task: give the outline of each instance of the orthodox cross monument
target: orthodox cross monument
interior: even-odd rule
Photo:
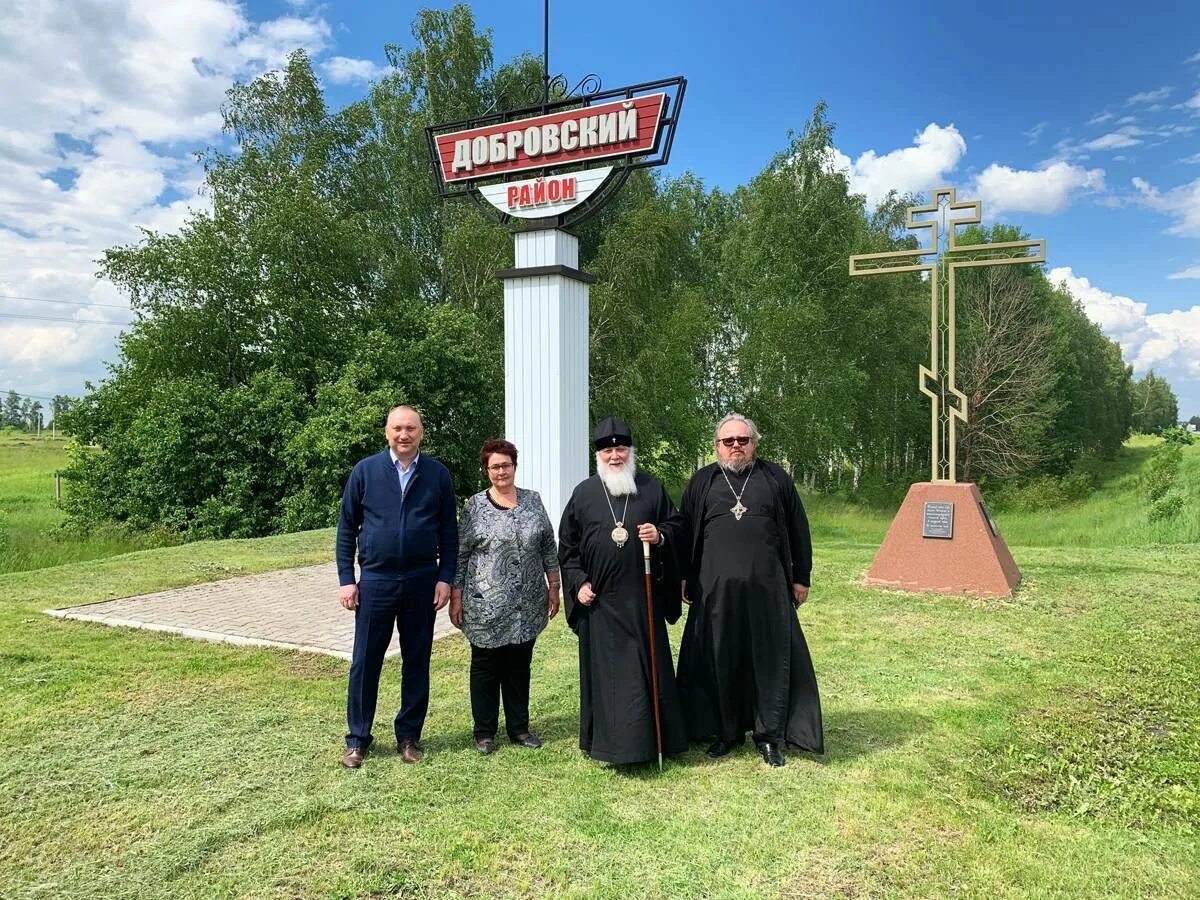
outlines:
[[[930,204],[908,208],[906,224],[910,230],[929,229],[929,244],[915,249],[853,255],[849,260],[849,275],[862,276],[918,272],[927,279],[930,290],[930,364],[918,366],[918,390],[931,400],[931,480],[912,485],[864,581],[869,584],[905,589],[997,596],[1011,595],[1019,583],[1021,574],[985,507],[976,485],[957,483],[957,424],[968,420],[967,399],[955,384],[956,320],[956,272],[959,268],[1046,262],[1044,239],[965,245],[958,243],[958,228],[981,222],[981,202],[957,200],[954,187],[937,188]]]

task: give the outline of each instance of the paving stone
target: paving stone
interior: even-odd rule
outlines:
[[[338,604],[336,565],[329,563],[182,587],[156,593],[45,611],[53,616],[120,627],[132,627],[178,634],[190,638],[246,645],[288,648],[349,659],[353,643],[354,615]],[[434,640],[454,631],[445,608],[436,615]],[[400,652],[394,633],[387,653],[391,656]]]

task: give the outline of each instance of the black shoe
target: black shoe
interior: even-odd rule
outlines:
[[[775,742],[763,741],[756,741],[756,744],[762,756],[765,763],[773,767],[780,767],[784,765],[785,761],[780,744]]]
[[[492,738],[480,738],[475,740],[475,747],[480,754],[488,755],[494,752],[496,748],[495,740]]]
[[[714,759],[724,757],[744,743],[744,738],[735,740],[727,740],[719,739],[710,745],[706,752],[708,756]]]
[[[519,734],[510,736],[510,740],[515,744],[530,749],[536,749],[541,747],[542,743],[537,735],[531,732],[524,732]]]

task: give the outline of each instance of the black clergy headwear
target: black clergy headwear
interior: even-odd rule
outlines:
[[[594,449],[599,450],[615,446],[633,446],[630,426],[623,419],[610,417],[601,421],[596,427],[594,433]]]

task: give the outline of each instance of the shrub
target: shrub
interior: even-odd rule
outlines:
[[[1182,447],[1179,443],[1165,442],[1155,449],[1144,469],[1141,480],[1142,487],[1151,503],[1158,501],[1173,487],[1182,459]]]
[[[886,480],[880,475],[864,475],[860,480],[857,492],[848,493],[847,501],[875,508],[896,508],[901,504],[909,488],[909,483],[905,480]]]
[[[1075,471],[1063,476],[1040,476],[1021,483],[1003,483],[997,486],[985,486],[990,506],[998,510],[1023,511],[1037,511],[1084,500],[1096,490],[1097,480],[1095,475],[1086,471]]]
[[[1182,427],[1177,426],[1162,430],[1162,436],[1167,443],[1181,445],[1179,446],[1191,445],[1195,442],[1196,436]]]
[[[1151,522],[1175,518],[1182,510],[1185,502],[1183,494],[1176,490],[1171,490],[1152,503],[1148,518]]]

